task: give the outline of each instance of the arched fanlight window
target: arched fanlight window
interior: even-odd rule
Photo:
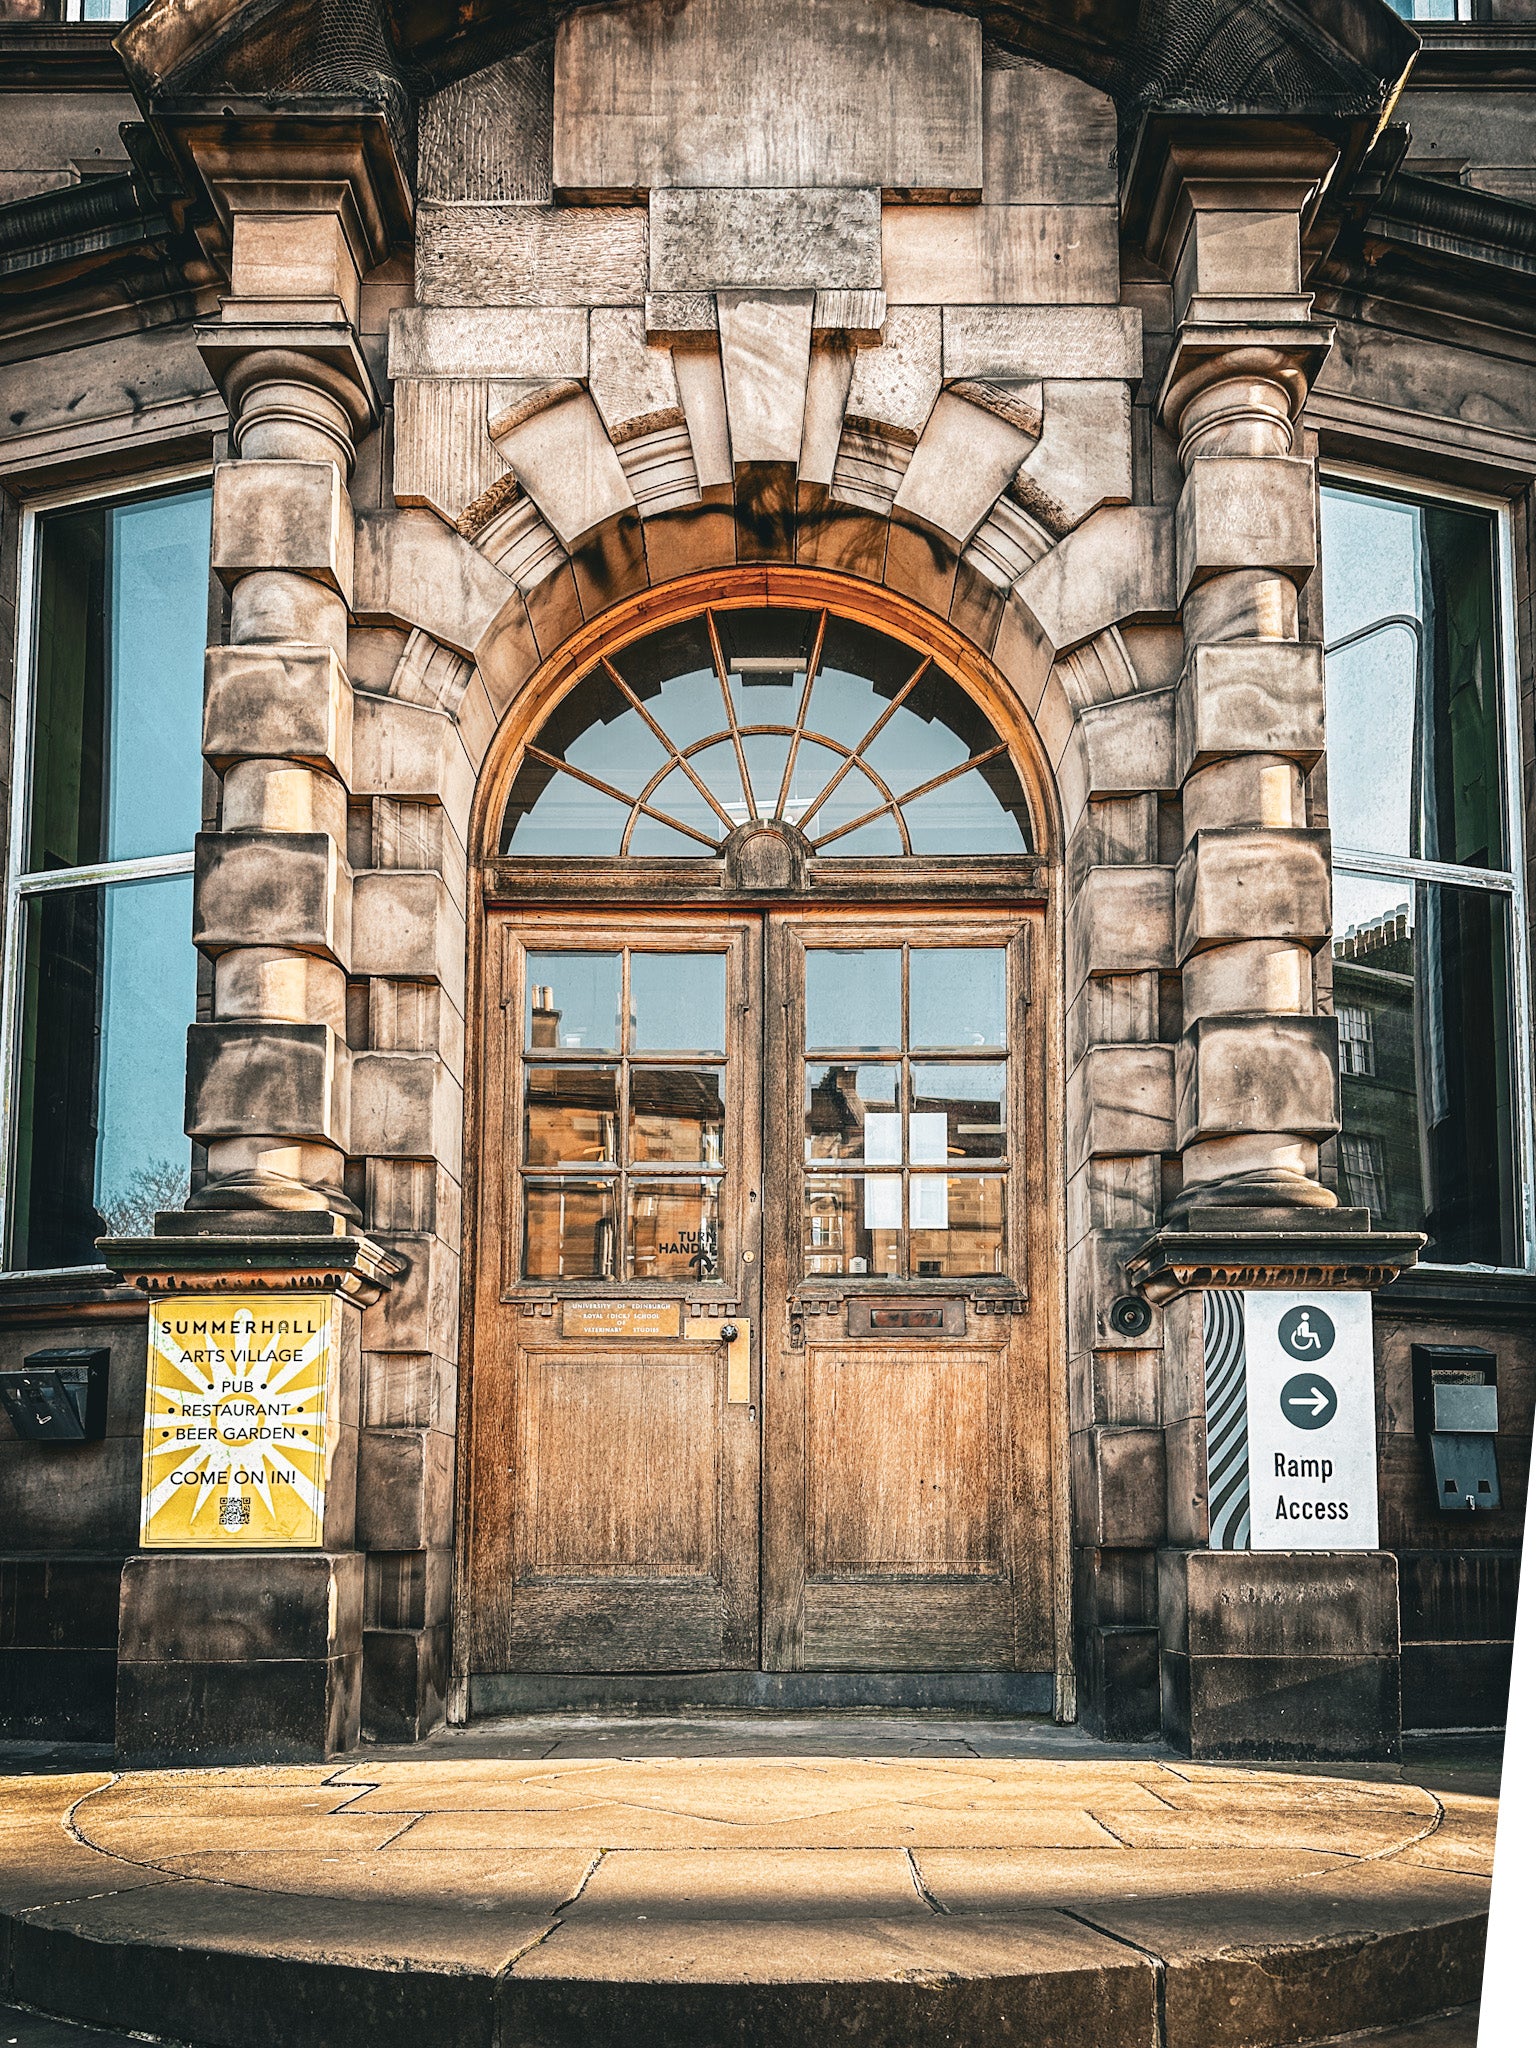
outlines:
[[[517,856],[700,858],[719,853],[732,832],[753,819],[776,819],[799,830],[815,853],[834,856],[989,855],[1030,852],[1034,845],[1027,802],[1005,744],[969,694],[933,660],[875,629],[822,610],[758,607],[713,610],[642,637],[596,663],[564,698],[526,747],[505,814],[499,850]]]

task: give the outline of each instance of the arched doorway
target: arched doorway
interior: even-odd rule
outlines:
[[[1061,1653],[1065,1413],[1059,1346],[1051,792],[1032,731],[991,669],[937,621],[841,578],[762,570],[671,587],[594,630],[542,675],[482,794],[479,1099],[471,1124],[473,1239],[458,1652],[472,1710],[606,1698],[1051,1704]]]

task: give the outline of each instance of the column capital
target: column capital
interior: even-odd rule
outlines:
[[[1371,1229],[1369,1211],[1358,1209],[1204,1207],[1195,1204],[1174,1225],[1155,1231],[1125,1264],[1126,1279],[1151,1302],[1162,1306],[1182,1294],[1214,1289],[1328,1290],[1379,1290],[1416,1262],[1425,1240],[1421,1234]]]
[[[98,1245],[108,1265],[145,1294],[282,1292],[308,1294],[335,1294],[362,1307],[372,1306],[407,1268],[407,1260],[362,1232],[349,1228],[342,1218],[322,1212],[247,1212],[234,1217],[216,1212],[170,1212],[158,1218],[154,1237],[101,1239]]]
[[[1274,415],[1289,427],[1299,416],[1336,338],[1333,324],[1310,319],[1260,324],[1189,319],[1178,327],[1155,409],[1160,423],[1184,442],[1191,403],[1217,386],[1253,386],[1258,410]],[[1189,455],[1181,444],[1181,458]]]

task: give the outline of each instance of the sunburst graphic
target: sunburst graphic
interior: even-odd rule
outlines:
[[[150,1547],[313,1547],[322,1541],[327,1453],[328,1384],[334,1349],[334,1303],[327,1297],[253,1296],[180,1296],[155,1303],[151,1311],[142,1489],[141,1542]]]

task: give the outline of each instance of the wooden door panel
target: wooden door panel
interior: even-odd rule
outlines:
[[[648,1575],[593,1584],[578,1580],[519,1586],[512,1605],[510,1635],[499,1670],[551,1672],[627,1672],[711,1670],[741,1662],[731,1654],[729,1617],[719,1585]]]
[[[735,1668],[756,1663],[758,1630],[759,1403],[731,1384],[723,1327],[758,1323],[756,1241],[760,1164],[761,922],[749,916],[544,917],[493,924],[497,973],[487,978],[489,1049],[482,1153],[470,1516],[471,1668],[476,1671],[631,1672]],[[723,957],[724,1044],[702,1009],[666,1011],[653,956]],[[602,956],[633,962],[650,957],[648,994],[609,1005]],[[607,1239],[566,1234],[566,1218],[602,1210]],[[707,1026],[702,1048],[656,1042],[656,1017],[665,1030]],[[716,1226],[706,1227],[694,1190],[714,1186]],[[563,987],[576,993],[570,1036],[559,1025]],[[524,1096],[538,1111],[537,1150],[524,1120]],[[544,1201],[537,1230],[525,1228],[534,1196]],[[681,1241],[690,1212],[698,1234]]]
[[[1007,1573],[999,1356],[996,1352],[892,1346],[810,1350],[807,1375],[807,1570],[814,1578],[902,1574],[909,1578]]]
[[[558,1575],[720,1579],[719,1523],[721,1374],[717,1349],[691,1346],[651,1354],[628,1351],[613,1356],[581,1351],[524,1354],[520,1483],[513,1509],[516,1525],[526,1533],[518,1555],[518,1584]]]
[[[805,1588],[803,1666],[808,1669],[921,1671],[1010,1669],[1015,1665],[1012,1581],[1007,1576],[991,1579],[972,1577],[889,1583],[807,1583]]]
[[[1042,925],[1035,914],[822,913],[789,909],[772,917],[769,948],[768,1145],[783,1177],[774,1181],[765,1280],[763,1661],[779,1670],[1048,1670],[1055,1658],[1052,1555],[1051,1240],[1044,1133],[1048,1049],[1030,986],[1030,962]],[[933,1078],[936,1062],[956,1077],[1007,1058],[998,1123],[974,1116],[949,1126],[949,1205],[963,1228],[989,1176],[1007,1175],[1001,1257],[994,1266],[965,1263],[975,1248],[962,1242],[952,1278],[940,1247],[918,1246],[882,1275],[872,1245],[852,1244],[847,1265],[823,1252],[845,1240],[801,1234],[801,1184],[823,1195],[830,1175],[851,1177],[837,1211],[870,1229],[872,1204],[852,1176],[893,1168],[894,1131],[906,1131],[905,1172],[934,1169],[932,1101],[921,1134],[915,1122],[925,1092],[965,1091],[965,1080]],[[912,951],[903,952],[900,1046],[875,1007],[850,1027],[848,1047],[817,1051],[809,1044],[808,957],[815,951],[951,948],[1006,949],[1006,1046],[993,1035],[966,1037],[963,980],[952,1034],[914,1021]],[[904,1303],[929,1334],[862,1335],[876,1306],[888,1316]],[[878,1110],[878,1150],[834,1149]],[[998,1128],[1006,1153],[965,1143]],[[840,1035],[822,997],[820,1045]],[[893,1115],[891,1074],[900,1065],[903,1117]],[[834,1096],[816,1103],[822,1121],[806,1126],[812,1088]],[[924,967],[928,992],[945,990]],[[826,1061],[846,1072],[829,1084]]]

